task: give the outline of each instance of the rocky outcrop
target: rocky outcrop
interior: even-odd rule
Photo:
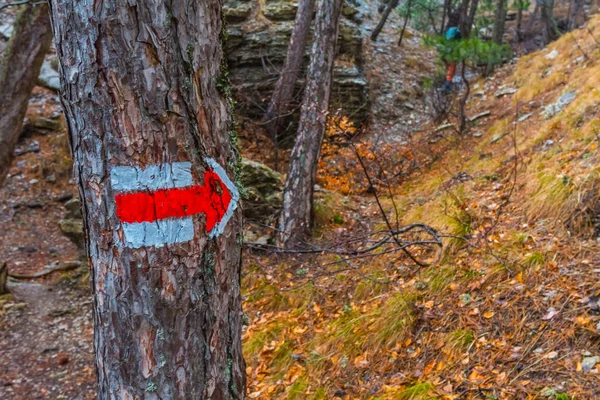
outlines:
[[[255,119],[262,117],[273,88],[285,59],[297,7],[297,0],[224,0],[224,11],[228,26],[228,38],[226,44],[230,78],[233,85],[233,94],[237,101],[237,112],[244,116]],[[368,98],[367,81],[362,68],[362,57],[361,10],[359,0],[348,0],[344,6],[338,41],[338,50],[334,74],[334,84],[332,88],[331,111],[341,109],[344,114],[351,116],[354,121],[362,123],[368,116]],[[310,42],[306,47],[305,66],[308,65],[311,48]],[[297,88],[299,92],[304,85],[304,79],[300,79]],[[302,96],[297,96],[298,104]]]
[[[264,222],[281,208],[282,204],[283,175],[273,170],[267,166],[258,162],[243,158],[241,166],[240,180],[244,188],[243,195],[243,212],[245,217],[251,220]]]
[[[80,260],[86,260],[85,240],[85,236],[83,228],[83,221],[81,211],[81,205],[80,200],[77,196],[65,203],[66,214],[64,218],[59,221],[59,228],[63,234],[73,242],[77,247]]]

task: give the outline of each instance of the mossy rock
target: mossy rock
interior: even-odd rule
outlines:
[[[243,201],[244,216],[252,220],[263,221],[274,215],[281,207],[282,201],[283,175],[273,170],[265,165],[255,161],[244,158],[242,158],[240,180],[245,190]]]

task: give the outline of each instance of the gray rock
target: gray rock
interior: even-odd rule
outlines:
[[[52,67],[52,61],[45,60],[41,68],[40,73],[38,77],[37,83],[41,86],[56,91],[60,91],[60,80],[58,72]]]
[[[553,50],[544,57],[547,59],[552,60],[556,58],[559,54],[557,50]]]
[[[269,217],[273,215],[281,208],[282,202],[283,175],[273,170],[265,165],[255,161],[243,158],[241,168],[240,180],[244,188],[243,203],[243,209],[245,217],[255,220],[264,221]]]
[[[79,198],[74,196],[71,200],[67,201],[64,205],[65,211],[66,209],[65,219],[80,219],[82,218],[81,207],[81,203]]]
[[[507,88],[499,90],[495,93],[496,98],[500,98],[507,95],[511,95],[517,92],[517,89],[513,88]]]
[[[276,21],[292,21],[295,19],[297,8],[297,3],[287,2],[273,2],[265,5],[263,9],[263,14],[271,20]]]
[[[526,114],[518,118],[518,122],[522,122],[526,120],[532,116],[534,114],[530,113],[527,113],[529,114]]]
[[[6,40],[9,40],[12,35],[13,31],[13,24],[8,22],[0,25],[0,37],[1,37]]]
[[[29,137],[37,134],[44,135],[50,132],[60,130],[62,126],[60,120],[56,119],[44,118],[37,118],[33,120],[28,120],[24,123],[22,132],[20,137]]]
[[[16,148],[14,152],[15,156],[18,156],[33,152],[36,153],[40,151],[40,145],[38,141],[33,141],[27,146],[21,146]]]
[[[600,356],[594,356],[590,357],[584,357],[582,361],[582,365],[583,371],[587,373],[588,372],[592,370],[596,365],[596,364],[600,363]]]
[[[81,212],[81,205],[79,197],[75,197],[64,204],[64,206],[66,211],[65,218],[60,220],[58,224],[61,232],[77,246],[80,260],[84,261],[86,260],[85,237],[83,226],[83,220]]]
[[[223,14],[225,18],[228,23],[237,23],[246,20],[250,14],[252,10],[252,6],[250,4],[246,4],[237,2],[227,2],[223,7]]]
[[[560,96],[556,102],[545,107],[541,114],[543,115],[546,120],[553,117],[559,113],[576,98],[577,91],[573,90]]]
[[[260,119],[269,100],[279,72],[284,64],[297,8],[297,0],[269,0],[265,1],[251,0],[224,0],[225,15],[228,21],[228,37],[225,45],[233,96],[238,100],[237,113],[251,119]],[[362,64],[362,45],[363,37],[360,24],[361,3],[356,0],[347,0],[344,5],[343,16],[340,25],[338,46],[339,52],[335,68],[330,107],[333,112],[340,108],[345,115],[352,115],[352,121],[359,123],[366,120],[369,114],[367,81]],[[312,47],[310,42],[306,46],[304,61],[304,69],[308,64]],[[297,91],[304,87],[304,72],[297,83]],[[288,122],[294,122],[294,118],[290,118]],[[294,123],[289,129],[294,129]]]

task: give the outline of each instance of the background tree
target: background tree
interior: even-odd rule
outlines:
[[[569,7],[568,28],[569,31],[573,30],[577,28],[577,25],[578,17],[583,7],[584,0],[571,0]]]
[[[492,38],[493,41],[498,44],[501,45],[503,41],[503,37],[505,29],[506,11],[506,0],[497,0],[497,7],[495,11],[495,17]]]
[[[283,195],[283,208],[280,217],[278,239],[279,244],[286,247],[294,246],[309,233],[312,224],[313,208],[313,192],[315,183],[317,166],[327,120],[337,36],[343,0],[319,0],[315,26],[315,36],[312,48],[311,57],[297,138],[290,157],[290,164]]]
[[[227,179],[218,182],[210,171],[232,176],[238,159],[234,146],[221,43],[222,21],[220,0],[193,1],[184,0],[131,2],[124,0],[106,0],[95,5],[67,0],[51,0],[51,10],[63,89],[61,98],[69,128],[75,165],[80,187],[94,295],[95,349],[98,378],[98,399],[162,398],[167,399],[242,399],[245,392],[245,372],[241,348],[240,245],[241,241],[240,214],[232,208],[237,202],[234,188],[227,189]],[[201,185],[212,197],[196,197],[196,202],[207,202],[206,213],[183,218],[146,222],[143,213],[159,214],[152,202],[156,192],[172,199],[179,192],[160,188],[184,188],[191,183]],[[132,209],[137,219],[127,216],[127,209],[117,203],[117,197],[131,190],[141,201]],[[220,217],[232,217],[226,224],[214,224]],[[224,205],[231,213],[221,216]]]
[[[550,42],[555,39],[558,35],[558,31],[556,25],[554,17],[554,0],[539,0],[540,6],[541,19],[542,27],[542,34],[544,41],[546,44]]]
[[[376,27],[374,29],[370,37],[372,41],[376,41],[378,36],[383,28],[392,10],[393,10],[399,5],[399,0],[388,0],[385,7],[380,20]],[[334,1],[336,0],[331,0]]]
[[[33,5],[29,3],[22,6],[15,20],[13,34],[4,52],[0,66],[0,120],[0,186],[4,180],[13,159],[14,150],[21,131],[29,100],[45,56],[49,49],[52,39],[52,33],[47,3]]]
[[[531,2],[527,0],[516,0],[513,4],[513,8],[517,10],[516,25],[516,40],[520,42],[524,38],[522,26],[523,18],[523,12],[529,10],[530,6],[531,6]]]
[[[314,0],[299,0],[294,25],[287,52],[286,60],[278,80],[277,81],[267,111],[264,116],[263,120],[269,136],[277,143],[279,132],[284,118],[290,111],[290,104],[292,100],[294,92],[294,88],[301,69],[307,40],[314,9]]]

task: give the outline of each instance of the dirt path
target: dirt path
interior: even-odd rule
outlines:
[[[77,277],[84,272],[62,272],[53,273],[42,278],[9,281],[10,295],[0,296],[0,400],[60,399],[88,399],[95,397],[95,373],[93,364],[91,298],[87,277]],[[62,129],[36,131],[21,140],[17,149],[28,150],[16,158],[0,191],[0,262],[6,261],[11,274],[30,276],[43,271],[47,265],[63,265],[79,258],[76,246],[60,232],[58,221],[65,216],[64,202],[78,192],[70,178],[71,169],[65,133]],[[55,93],[36,87],[26,116],[31,120],[44,117],[48,121],[59,121],[59,103]]]
[[[8,286],[13,295],[13,301],[5,303],[0,331],[0,345],[2,352],[0,364],[0,399],[92,399],[95,395],[95,372],[93,366],[91,300],[88,289],[77,286],[77,281],[64,281],[55,285],[30,282],[12,283]]]

